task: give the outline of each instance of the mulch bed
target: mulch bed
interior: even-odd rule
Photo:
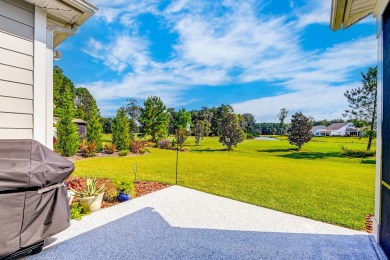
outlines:
[[[140,197],[153,192],[172,186],[171,185],[157,182],[147,181],[138,181],[134,182],[135,192],[135,198]],[[107,182],[105,189],[105,193],[103,199],[102,208],[110,207],[120,203],[116,198],[117,190],[116,186],[108,179],[98,179],[98,184],[99,186]],[[86,179],[81,177],[69,177],[66,181],[67,187],[72,189],[78,192],[82,191],[86,186]],[[79,201],[76,198],[74,201],[75,202]]]
[[[370,214],[366,216],[365,227],[365,231],[369,233],[373,233],[373,227],[374,215],[373,215]]]
[[[100,152],[96,153],[96,156],[90,157],[83,157],[80,152],[79,152],[74,155],[70,157],[66,157],[69,161],[74,162],[80,160],[91,158],[99,158],[116,157],[121,157],[119,154],[119,151],[116,152],[112,154],[107,154],[103,152]],[[147,152],[143,154],[138,154],[130,153],[127,155],[122,157],[128,157],[140,156],[145,155],[150,153]]]
[[[153,192],[159,190],[166,188],[171,186],[172,185],[157,182],[145,181],[136,181],[135,183],[134,181],[135,187],[136,197],[139,197]]]

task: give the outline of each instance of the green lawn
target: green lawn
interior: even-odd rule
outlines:
[[[179,185],[219,195],[241,201],[261,206],[355,229],[364,229],[365,215],[374,213],[374,189],[375,165],[361,162],[368,161],[356,158],[346,158],[341,155],[341,147],[346,146],[350,149],[365,149],[367,139],[345,138],[328,138],[315,138],[299,152],[295,151],[284,137],[279,141],[265,141],[247,140],[240,144],[230,155],[219,142],[217,138],[205,138],[199,146],[194,146],[194,138],[188,138],[187,143],[192,152],[180,152],[179,157]],[[175,180],[175,168],[176,152],[171,150],[151,149],[151,154],[133,157],[103,158],[95,158],[77,161],[75,175],[97,175],[113,179],[133,178],[133,167],[135,161],[138,166],[138,179],[159,181],[173,184]]]

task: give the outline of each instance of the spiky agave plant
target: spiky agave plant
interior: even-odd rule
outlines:
[[[85,189],[84,189],[80,192],[75,191],[71,189],[73,191],[79,196],[82,197],[86,197],[97,196],[103,193],[108,181],[99,186],[98,185],[97,180],[98,182],[98,176],[97,176],[94,178],[87,177],[86,182],[87,184]]]

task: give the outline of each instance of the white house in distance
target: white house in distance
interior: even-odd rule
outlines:
[[[345,123],[336,123],[332,124],[327,127],[326,127],[322,125],[318,126],[314,126],[311,130],[311,133],[315,136],[362,136],[363,133],[362,130],[363,129],[355,128],[353,123],[347,122],[343,122]]]
[[[366,17],[373,14],[376,19],[377,25],[376,35],[377,39],[378,55],[377,119],[376,168],[375,197],[374,236],[376,240],[382,247],[388,256],[390,256],[390,9],[389,0],[332,0],[332,5],[330,21],[330,28],[335,31],[342,28],[346,29]]]
[[[55,48],[68,37],[77,32],[78,28],[82,24],[97,11],[96,7],[84,0],[0,0],[0,139],[34,139],[52,149],[53,144],[53,58],[62,56]]]
[[[318,126],[313,126],[311,130],[312,131],[310,131],[313,136],[321,136],[321,130],[327,129],[326,128],[326,126],[320,125]]]

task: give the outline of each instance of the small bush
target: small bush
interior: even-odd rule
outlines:
[[[123,150],[119,151],[119,156],[127,156],[129,154],[129,150]]]
[[[364,164],[376,164],[376,160],[374,159],[364,159],[366,160],[362,160],[361,163]]]
[[[96,152],[97,146],[95,143],[89,143],[85,140],[84,139],[82,143],[81,143],[79,148],[80,148],[82,156],[85,157],[91,157],[96,156]]]
[[[104,152],[107,154],[112,154],[116,152],[116,145],[112,143],[108,143],[106,144],[105,144],[104,148]]]
[[[118,192],[116,188],[113,188],[113,186],[109,186],[109,187],[105,189],[103,197],[103,200],[109,202],[113,202],[117,201],[117,198]]]
[[[131,194],[131,190],[133,189],[133,183],[131,181],[125,180],[119,180],[121,181],[117,181],[116,185],[118,189],[118,191],[123,193],[126,194]]]
[[[254,139],[255,137],[256,136],[251,133],[249,133],[246,135],[246,139]]]
[[[171,142],[167,139],[163,140],[161,140],[160,143],[160,148],[163,149],[171,149]]]
[[[362,150],[352,150],[344,148],[342,149],[345,156],[357,158],[373,157],[376,153],[375,151],[369,151],[371,150],[366,151]]]
[[[132,141],[130,144],[130,148],[131,152],[135,154],[139,154],[141,153],[140,150],[145,147],[145,142],[141,141]]]
[[[188,152],[191,150],[187,147],[184,147],[179,151],[184,152]]]
[[[71,204],[70,209],[70,219],[72,219],[81,220],[82,217],[88,215],[83,212],[83,207],[77,202],[75,202]]]
[[[141,148],[140,150],[140,154],[150,153],[150,150],[147,148]]]
[[[174,148],[176,147],[176,141],[174,138],[171,143],[171,147]]]

